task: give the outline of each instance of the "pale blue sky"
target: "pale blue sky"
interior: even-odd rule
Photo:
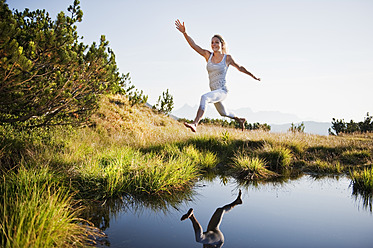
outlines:
[[[174,97],[175,109],[182,107],[186,103],[192,106],[197,105],[202,94],[209,91],[207,74],[204,59],[190,48],[181,34],[175,28],[174,21],[178,18],[185,22],[188,34],[203,48],[210,49],[210,41],[212,36],[217,33],[222,35],[228,44],[229,52],[237,62],[262,79],[261,84],[231,67],[227,76],[229,95],[225,102],[227,106],[233,109],[249,107],[254,111],[276,110],[297,115],[305,120],[330,121],[333,117],[348,120],[361,121],[368,111],[373,115],[373,14],[373,0],[293,0],[189,1],[167,0],[163,1],[97,0],[81,0],[81,7],[84,13],[83,22],[78,24],[79,35],[83,36],[86,45],[98,40],[103,33],[110,42],[110,46],[115,52],[119,69],[124,73],[130,72],[134,85],[149,95],[149,103],[153,105],[164,90],[168,89]],[[7,0],[10,9],[46,9],[54,19],[59,11],[65,11],[74,0]]]

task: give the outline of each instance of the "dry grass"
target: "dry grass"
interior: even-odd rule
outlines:
[[[175,141],[184,139],[188,137],[190,133],[184,128],[182,124],[173,119],[162,114],[159,114],[148,107],[135,105],[136,106],[131,107],[126,97],[118,95],[101,98],[100,107],[96,114],[92,118],[97,130],[104,135],[109,137],[113,141],[133,146],[139,146],[143,147],[155,144],[166,143],[170,141],[170,140]]]

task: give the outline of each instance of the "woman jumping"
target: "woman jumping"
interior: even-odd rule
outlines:
[[[176,27],[183,34],[189,45],[207,61],[207,69],[209,76],[210,86],[211,92],[202,95],[199,108],[196,116],[194,120],[191,124],[187,123],[183,124],[194,132],[196,132],[197,126],[203,115],[207,104],[213,102],[220,115],[236,120],[240,125],[241,129],[244,130],[245,119],[237,117],[233,112],[227,110],[221,102],[226,98],[228,91],[226,85],[226,75],[229,65],[232,65],[240,71],[250,76],[256,80],[260,81],[260,78],[256,77],[242,66],[238,65],[233,59],[231,55],[226,55],[226,43],[220,35],[214,35],[211,40],[211,47],[213,52],[203,49],[197,45],[195,43],[191,37],[187,35],[185,25],[178,20],[175,21]]]

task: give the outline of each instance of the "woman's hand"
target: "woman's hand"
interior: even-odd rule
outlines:
[[[180,32],[184,34],[186,33],[186,29],[183,21],[182,25],[180,21],[178,18],[175,22],[176,27]]]
[[[182,24],[178,18],[175,22],[176,27],[184,36],[190,46],[198,53],[203,56],[206,60],[206,62],[208,61],[210,54],[211,53],[207,50],[203,49],[196,44],[195,43],[191,37],[186,34],[186,29],[183,21],[183,23]]]

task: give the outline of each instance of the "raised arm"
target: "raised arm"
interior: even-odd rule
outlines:
[[[230,65],[231,65],[236,68],[241,72],[246,74],[250,76],[256,80],[260,81],[261,79],[256,77],[250,72],[244,68],[244,67],[237,64],[233,59],[231,55],[227,55],[227,64]]]
[[[191,37],[187,35],[186,30],[184,23],[184,21],[182,24],[178,18],[175,22],[176,27],[184,36],[190,46],[198,53],[206,59],[207,62],[211,53],[207,50],[203,49],[195,43]]]

